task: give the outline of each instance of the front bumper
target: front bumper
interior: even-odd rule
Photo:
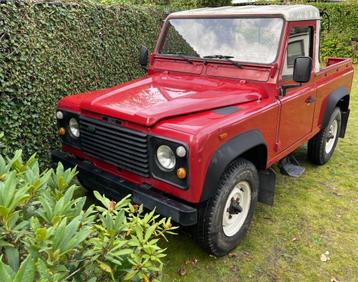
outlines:
[[[88,187],[92,187],[98,191],[113,199],[120,199],[131,193],[133,202],[139,204],[143,204],[144,207],[151,210],[155,208],[158,213],[166,217],[171,217],[173,221],[185,226],[195,225],[197,222],[197,209],[193,207],[172,198],[150,187],[141,187],[130,183],[118,177],[97,168],[89,162],[79,160],[67,153],[60,151],[52,151],[52,162],[55,166],[59,162],[61,162],[65,168],[72,168],[76,166],[82,182]]]

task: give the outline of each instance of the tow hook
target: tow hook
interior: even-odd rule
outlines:
[[[237,199],[232,198],[231,201],[231,203],[228,209],[227,208],[227,212],[229,212],[230,216],[229,214],[230,219],[232,215],[237,214],[242,212],[242,207],[240,205],[240,198],[235,198]]]

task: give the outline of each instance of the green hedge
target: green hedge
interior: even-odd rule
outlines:
[[[41,160],[47,160],[50,149],[58,146],[55,122],[55,111],[57,100],[66,95],[101,88],[109,87],[144,74],[138,62],[140,44],[144,44],[150,48],[154,46],[165,12],[154,8],[124,5],[115,7],[108,7],[86,4],[34,4],[9,1],[6,5],[0,3],[0,131],[4,131],[2,154],[21,147],[27,155],[37,151]]]
[[[42,161],[47,161],[51,149],[58,146],[54,114],[57,101],[63,96],[93,89],[109,87],[124,81],[129,80],[144,74],[138,64],[138,50],[141,43],[153,48],[163,19],[166,13],[164,7],[123,5],[116,6],[104,5],[104,6],[85,3],[74,4],[25,3],[11,0],[0,5],[0,129],[4,133],[0,152],[7,153],[18,148],[22,148],[26,156],[37,151]],[[358,55],[353,53],[350,43],[351,36],[358,34],[358,4],[321,4],[314,5],[326,9],[331,18],[331,32],[323,32],[323,39],[321,51],[322,56],[337,56],[354,57],[354,61],[358,63]],[[199,0],[181,1],[158,0],[158,3],[171,3],[169,10],[207,5],[216,1]],[[219,4],[227,4],[225,0]],[[147,4],[149,0],[143,0]]]
[[[328,56],[349,57],[353,58],[354,63],[358,63],[358,51],[354,53],[351,40],[353,36],[358,35],[358,3],[353,4],[322,3],[313,3],[316,7],[327,12],[331,23],[330,26],[330,30],[328,30],[328,17],[323,17],[322,23],[323,27],[321,45],[320,51],[323,59]]]
[[[212,7],[227,6],[231,5],[231,0],[88,0],[94,3],[99,3],[107,5],[117,4],[121,4],[126,3],[124,4],[144,5],[142,4],[149,5],[154,5],[169,6],[174,9],[181,8],[189,8],[208,7]]]

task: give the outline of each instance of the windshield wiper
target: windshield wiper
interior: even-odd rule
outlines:
[[[208,55],[203,57],[204,58],[209,58],[207,59],[211,58],[224,59],[230,59],[234,58],[234,56],[218,55]]]
[[[193,64],[193,63],[190,59],[185,56],[184,55],[183,53],[179,52],[177,53],[169,54],[174,56],[177,57],[178,57],[185,60],[187,62],[191,64]]]
[[[220,59],[231,63],[236,66],[240,68],[242,68],[241,64],[240,64],[237,62],[230,59],[234,58],[234,56],[222,55],[209,55],[202,57],[205,59]],[[207,64],[207,61],[204,62]]]

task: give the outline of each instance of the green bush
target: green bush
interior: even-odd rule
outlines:
[[[89,0],[93,3],[99,3],[108,5],[119,4],[144,5],[142,4],[149,5],[156,5],[167,6],[171,8],[191,8],[208,7],[231,6],[231,0],[221,0],[217,1],[213,0],[191,0],[187,1],[181,0]]]
[[[76,174],[76,170],[64,170],[61,164],[54,170],[40,171],[35,155],[25,162],[22,161],[21,151],[17,151],[14,157],[6,160],[0,155],[0,274],[1,282],[62,281],[140,281],[159,281],[162,268],[161,258],[165,256],[164,250],[158,246],[159,237],[164,237],[173,230],[169,219],[158,220],[158,215],[154,215],[154,211],[144,215],[142,206],[132,205],[127,197],[116,203],[95,192],[96,198],[101,202],[103,206],[92,205],[88,208],[84,208],[86,197],[75,198],[74,194],[77,186],[71,184],[73,178]]]
[[[144,43],[150,50],[154,47],[165,12],[156,8],[124,5],[111,7],[89,4],[74,4],[23,2],[10,0],[0,5],[0,130],[4,132],[4,148],[0,149],[3,154],[10,153],[13,148],[22,148],[26,157],[37,151],[40,160],[48,161],[50,149],[58,146],[54,114],[57,102],[62,96],[95,89],[109,87],[135,78],[144,74],[138,63],[140,45]]]
[[[358,63],[358,53],[354,53],[351,40],[353,36],[358,35],[358,3],[353,4],[344,3],[340,4],[334,3],[311,3],[318,8],[328,13],[331,22],[329,30],[327,17],[323,17],[322,23],[323,29],[321,39],[321,57],[324,58],[332,56],[353,58],[354,63]]]
[[[215,7],[226,6],[230,6],[231,4],[231,0],[193,0],[195,7]],[[189,1],[180,1],[184,4],[188,2]]]
[[[170,5],[171,0],[88,0],[91,2],[96,4],[101,3],[99,4],[112,5],[122,4],[139,5],[153,5],[151,6],[160,5],[166,6]]]

